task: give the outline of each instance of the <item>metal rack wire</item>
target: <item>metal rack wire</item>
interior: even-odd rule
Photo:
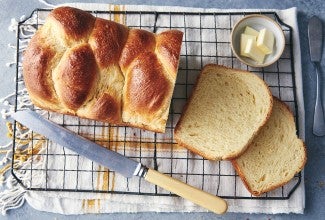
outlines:
[[[230,48],[229,37],[233,26],[237,20],[250,13],[233,12],[217,13],[163,12],[111,11],[92,11],[93,16],[111,19],[118,18],[131,28],[141,28],[154,32],[158,32],[168,29],[177,29],[183,31],[184,35],[178,75],[165,134],[160,134],[138,129],[107,124],[49,112],[44,113],[47,117],[63,126],[100,144],[141,162],[158,170],[193,185],[192,182],[199,183],[196,186],[224,198],[237,199],[288,199],[301,182],[301,174],[296,175],[290,183],[277,190],[267,193],[260,197],[254,197],[245,190],[239,177],[232,168],[229,162],[225,161],[214,162],[206,160],[178,146],[173,137],[173,130],[180,116],[182,109],[188,98],[197,76],[204,65],[208,63],[215,63],[235,68],[246,69],[262,77],[269,85],[273,94],[288,104],[294,114],[297,122],[297,108],[293,48],[292,31],[291,27],[283,23],[275,12],[262,12],[280,24],[285,34],[286,40],[285,51],[279,60],[271,66],[266,68],[251,68],[239,62],[234,56]],[[30,190],[94,192],[162,196],[174,195],[158,188],[147,186],[145,182],[140,179],[126,179],[113,172],[99,166],[92,162],[88,163],[78,155],[38,135],[32,133],[29,135],[14,139],[13,148],[13,160],[12,173],[21,185]],[[31,17],[19,23],[17,38],[17,72],[16,95],[16,111],[20,108],[19,101],[24,94],[24,85],[21,75],[22,68],[20,63],[24,49],[23,42],[30,41],[31,35],[25,35],[22,30],[29,25],[38,30],[50,10],[38,9],[32,13]],[[14,165],[16,160],[21,156],[22,149],[30,149],[24,153],[29,159],[29,164],[23,167]],[[14,137],[24,129],[14,125]],[[22,181],[20,173],[27,173],[31,177]],[[51,178],[63,179],[59,184],[53,185]],[[35,111],[44,112],[40,109],[33,107]],[[39,167],[38,161],[43,161]],[[86,185],[81,183],[87,181]],[[101,187],[97,188],[100,182]],[[207,182],[216,184],[206,184]]]

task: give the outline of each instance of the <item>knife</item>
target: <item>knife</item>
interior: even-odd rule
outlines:
[[[57,143],[62,146],[66,147],[75,152],[99,164],[119,173],[128,178],[135,176],[143,177],[147,181],[163,188],[215,213],[222,214],[227,211],[227,202],[221,198],[203,191],[150,168],[149,168],[134,160],[128,158],[118,153],[105,148],[85,138],[80,136],[69,130],[51,121],[44,118],[32,110],[16,111],[12,116],[15,120],[28,127],[35,132],[40,134]]]
[[[325,136],[325,126],[324,113],[322,104],[321,95],[320,64],[322,53],[322,49],[323,49],[322,45],[323,37],[322,23],[320,19],[314,16],[309,20],[308,27],[308,36],[309,40],[310,54],[311,62],[313,62],[316,72],[316,100],[314,114],[313,133],[318,136]]]

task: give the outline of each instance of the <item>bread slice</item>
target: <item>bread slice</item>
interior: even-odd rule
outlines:
[[[274,98],[274,103],[272,113],[268,121],[258,134],[254,139],[245,153],[232,161],[233,165],[247,188],[252,194],[257,196],[281,186],[290,181],[296,173],[300,172],[306,163],[306,149],[303,141],[296,136],[296,128],[293,115],[285,104],[276,98]]]
[[[190,98],[175,128],[175,140],[181,145],[206,158],[211,160],[230,159],[237,157],[244,152],[253,138],[268,119],[272,109],[272,96],[268,87],[262,79],[254,74],[243,70],[232,69],[222,66],[212,64],[208,64],[202,70],[199,76]]]

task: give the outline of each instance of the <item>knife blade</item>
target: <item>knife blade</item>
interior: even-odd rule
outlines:
[[[133,176],[138,174],[137,173],[141,167],[141,164],[135,161],[125,157],[120,154],[113,151],[107,150],[103,147],[99,147],[96,143],[92,142],[87,139],[80,136],[77,138],[76,134],[71,131],[60,126],[47,120],[40,115],[33,111],[27,110],[29,111],[19,111],[13,114],[13,118],[17,121],[24,125],[25,125],[35,132],[41,134],[46,137],[60,145],[66,147],[82,156],[86,157],[93,161],[95,161],[99,164],[109,168],[113,171],[119,172],[119,173],[128,178]]]
[[[321,61],[322,53],[323,30],[321,21],[318,17],[314,16],[308,21],[308,33],[310,53],[310,58],[314,65],[316,73],[316,99],[314,111],[313,133],[317,136],[325,136],[325,124],[324,113],[321,96],[321,87],[320,66],[319,62]]]
[[[118,153],[105,148],[87,139],[82,137],[67,129],[45,118],[33,111],[29,110],[15,112],[12,116],[13,119],[29,128],[35,132],[42,135],[64,147],[66,147],[75,152],[114,171],[118,172],[128,178],[134,176],[142,177],[149,182],[159,186],[211,211],[221,215],[226,212],[228,206],[226,201],[221,198],[209,193],[203,191],[159,172],[155,170],[148,168],[140,163],[126,157]]]

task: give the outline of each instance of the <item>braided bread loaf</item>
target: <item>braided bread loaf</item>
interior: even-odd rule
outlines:
[[[158,132],[164,132],[169,110],[170,103],[176,79],[183,33],[176,30],[171,30],[156,34],[141,29],[131,29],[121,24],[112,21],[96,18],[89,13],[75,8],[67,7],[61,7],[53,10],[47,18],[45,23],[36,33],[31,40],[23,58],[23,74],[26,87],[33,103],[41,108],[66,114],[122,125],[134,126]]]

